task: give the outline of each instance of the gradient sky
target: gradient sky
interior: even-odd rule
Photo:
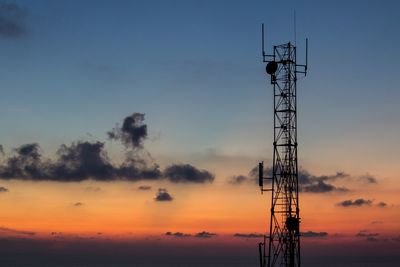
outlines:
[[[234,234],[266,233],[270,195],[261,195],[256,184],[250,181],[249,172],[261,159],[271,165],[273,136],[272,89],[261,58],[261,22],[266,24],[266,47],[291,41],[297,42],[299,63],[304,62],[304,38],[309,37],[309,74],[298,82],[299,162],[303,173],[318,181],[324,181],[333,187],[325,192],[303,192],[301,196],[302,231],[310,233],[304,237],[304,262],[312,266],[320,266],[320,259],[329,258],[334,266],[395,266],[400,250],[399,155],[400,111],[398,104],[400,93],[398,82],[400,32],[399,1],[393,1],[203,1],[45,1],[1,1],[0,16],[0,122],[0,143],[4,147],[3,164],[16,153],[15,149],[24,144],[39,143],[43,157],[54,161],[59,145],[80,142],[102,142],[112,164],[120,164],[129,150],[119,142],[107,139],[107,132],[135,112],[144,113],[148,132],[142,152],[162,169],[175,164],[188,164],[213,174],[215,178],[211,183],[176,183],[165,180],[116,181],[100,182],[93,179],[77,182],[36,181],[32,179],[0,179],[0,248],[7,247],[0,255],[4,262],[18,263],[14,256],[22,254],[52,258],[45,252],[52,251],[53,255],[76,255],[77,262],[98,258],[102,251],[117,251],[120,266],[132,262],[138,254],[143,261],[156,255],[172,266],[184,265],[190,257],[199,257],[198,266],[212,266],[210,261],[219,266],[257,266],[257,238],[233,237]],[[165,188],[173,201],[155,201],[159,188]],[[242,184],[232,184],[232,178],[239,175],[247,176]],[[7,32],[3,20],[17,23],[17,27]],[[184,237],[164,235],[169,231],[192,235]],[[294,40],[293,11],[297,17],[297,32]],[[97,248],[89,251],[82,248],[88,245]],[[140,190],[138,186],[150,186],[149,190]],[[108,261],[113,262],[113,255],[109,255]]]

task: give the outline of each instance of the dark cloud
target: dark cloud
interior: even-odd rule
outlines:
[[[118,125],[111,131],[107,132],[109,139],[114,140],[120,140],[126,147],[135,149],[143,147],[143,142],[147,137],[148,133],[147,132],[147,126],[144,122],[144,118],[145,114],[141,113],[133,113],[132,115],[125,118],[121,127]]]
[[[200,232],[194,235],[194,237],[199,238],[209,238],[213,237],[217,235],[218,234],[214,233],[203,231],[204,232]]]
[[[102,181],[121,180],[126,180],[135,181],[145,179],[161,179],[161,172],[158,166],[154,165],[149,167],[145,161],[140,159],[136,160],[132,158],[126,161],[120,166],[114,166],[110,161],[104,148],[104,143],[98,142],[76,142],[68,146],[64,144],[60,146],[57,152],[57,158],[53,161],[48,160],[43,161],[40,152],[40,147],[37,143],[23,145],[13,151],[16,154],[7,159],[4,165],[0,166],[0,177],[4,179],[22,179],[39,181],[42,180],[48,180],[62,182],[76,182],[90,179]]]
[[[151,186],[141,185],[143,186],[139,186],[138,189],[139,190],[146,191],[151,189]]]
[[[383,208],[387,207],[387,203],[383,202],[378,202],[380,203],[376,204],[378,207]]]
[[[28,144],[22,145],[14,150],[15,155],[8,158],[6,161],[5,165],[0,167],[0,177],[8,179],[17,178],[17,177],[22,179],[26,178],[35,177],[41,179],[45,178],[45,171],[46,167],[42,164],[40,151],[39,144],[35,143]]]
[[[168,201],[172,201],[173,199],[173,197],[168,193],[166,189],[162,188],[158,189],[158,192],[155,198],[155,201],[162,201],[160,202]]]
[[[377,178],[376,178],[373,176],[369,174],[365,174],[367,175],[360,176],[359,179],[361,181],[365,182],[369,184],[376,184],[377,182]]]
[[[298,173],[299,184],[299,188],[300,192],[313,193],[344,192],[349,191],[346,187],[338,187],[327,182],[334,181],[340,179],[349,177],[350,175],[344,172],[340,171],[333,175],[324,175],[318,176],[312,175],[307,171],[301,168]],[[258,184],[259,174],[258,165],[249,171],[248,176],[238,175],[240,176],[234,176],[230,178],[229,183],[237,185],[242,184],[246,182],[252,182]],[[273,172],[272,167],[264,167],[264,176],[269,178],[273,176]],[[271,180],[264,180],[264,184],[271,183]]]
[[[84,205],[85,204],[81,202],[77,202],[73,204],[73,206],[78,207],[79,207]]]
[[[0,232],[8,233],[19,234],[23,235],[32,236],[36,234],[35,232],[30,231],[20,230],[4,227],[0,227]]]
[[[120,166],[115,168],[116,174],[119,178],[123,178],[131,181],[148,180],[157,180],[162,178],[162,173],[157,164],[150,164],[144,159],[137,155],[128,155],[124,163]]]
[[[148,135],[147,130],[147,126],[144,122],[145,114],[141,113],[134,113],[124,119],[122,126],[117,125],[113,130],[107,133],[110,140],[120,140],[128,150],[126,153],[126,158],[123,164],[118,169],[116,174],[120,177],[124,177],[130,180],[140,180],[142,179],[153,180],[162,178],[162,173],[156,163],[151,163],[153,160],[150,154],[144,150],[143,145],[144,140],[146,140]]]
[[[114,176],[114,168],[110,162],[104,148],[104,143],[98,142],[91,143],[89,142],[76,142],[78,143],[73,143],[69,146],[63,144],[57,152],[58,158],[57,162],[50,167],[52,179],[58,179],[64,181],[80,181],[92,178],[98,180],[112,180]]]
[[[22,36],[26,34],[27,30],[26,26],[24,21],[26,16],[26,11],[16,4],[14,3],[6,3],[2,2],[4,3],[0,3],[0,36],[7,38],[17,38]]]
[[[214,179],[214,175],[206,170],[200,170],[189,164],[182,164],[170,165],[162,172],[157,164],[148,162],[136,153],[129,153],[125,161],[119,166],[113,165],[110,160],[104,147],[104,143],[96,142],[79,141],[69,145],[62,144],[57,152],[55,160],[44,160],[41,154],[39,145],[35,143],[23,145],[13,150],[13,155],[6,159],[4,163],[0,166],[0,178],[5,179],[18,179],[40,181],[47,180],[61,182],[77,182],[91,179],[101,181],[125,180],[128,181],[155,180],[166,179],[174,183],[201,183],[212,182]]]
[[[122,127],[115,127],[112,131],[108,133],[110,138],[119,140],[128,148],[125,152],[125,159],[122,164],[116,165],[111,162],[104,147],[104,143],[100,142],[96,142],[81,141],[75,142],[70,145],[61,145],[56,154],[56,158],[52,160],[48,159],[43,159],[39,145],[38,143],[25,144],[13,150],[12,155],[5,159],[0,165],[0,179],[15,179],[39,181],[78,182],[90,179],[100,181],[109,181],[122,180],[126,181],[157,180],[165,179],[175,183],[199,183],[212,182],[215,176],[206,170],[201,170],[189,164],[175,164],[168,166],[163,172],[150,154],[143,147],[143,142],[147,137],[147,126],[144,122],[144,114],[140,113],[136,113],[125,118]]]
[[[369,206],[371,205],[373,201],[371,200],[359,198],[353,201],[354,200],[345,200],[341,202],[340,201],[337,205],[344,207],[354,207]]]
[[[307,238],[316,238],[327,237],[328,235],[328,233],[326,232],[320,232],[309,231],[305,232],[301,232],[301,236]]]
[[[334,191],[339,192],[345,192],[349,190],[343,187],[337,187],[333,185],[323,182],[325,181],[320,180],[320,181],[309,183],[311,184],[301,184],[300,187],[300,191],[304,192],[315,193],[325,193]]]
[[[0,144],[0,155],[4,156],[5,155],[3,145]]]
[[[190,234],[188,234],[180,232],[166,232],[165,235],[167,236],[171,236],[180,238],[189,237],[192,235]]]
[[[65,181],[80,181],[92,178],[98,180],[105,180],[112,179],[113,173],[113,168],[109,161],[103,148],[104,144],[99,142],[92,143],[86,142],[78,142],[68,146],[62,144],[57,153],[57,160],[53,162],[49,160],[43,161],[42,158],[39,145],[35,143],[23,145],[14,150],[15,154],[7,159],[4,165],[0,167],[0,177],[6,179],[26,179],[39,181],[42,180]]]
[[[326,175],[316,176],[311,174],[305,170],[300,169],[298,174],[299,180],[299,189],[301,192],[316,193],[340,192],[345,192],[349,190],[344,187],[338,187],[327,182],[334,181],[344,178],[349,177],[349,175],[341,171],[336,172],[336,174],[332,175]]]
[[[241,233],[236,233],[232,236],[240,238],[260,238],[264,236],[263,234],[255,233],[247,233],[249,234]]]
[[[242,184],[247,181],[248,181],[248,177],[243,175],[237,175],[239,176],[234,176],[230,177],[229,181],[227,181],[231,184],[237,185]]]
[[[7,188],[0,186],[0,193],[9,192],[9,190]]]
[[[200,170],[193,166],[189,164],[175,164],[169,166],[164,170],[163,175],[170,181],[174,183],[200,183],[213,182],[214,178],[213,174],[205,170]]]
[[[378,239],[379,233],[372,233],[366,230],[362,230],[360,231],[356,234],[356,237],[360,237],[364,238],[368,241],[372,241],[372,242],[380,240]]]

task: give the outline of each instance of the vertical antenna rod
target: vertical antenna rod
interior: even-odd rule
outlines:
[[[294,44],[296,45],[297,36],[296,23],[296,10],[294,10],[294,16],[293,20],[294,18],[293,24],[294,22]]]
[[[264,60],[265,56],[265,48],[264,41],[265,43],[264,30],[264,24],[262,24],[262,55]]]

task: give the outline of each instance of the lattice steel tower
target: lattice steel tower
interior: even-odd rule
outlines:
[[[266,54],[264,50],[264,25],[262,31],[263,62],[266,63],[266,71],[270,76],[274,94],[274,133],[272,174],[268,173],[265,178],[263,162],[259,163],[259,184],[262,191],[272,191],[270,215],[269,235],[264,237],[264,243],[259,243],[260,261],[261,267],[283,266],[292,267],[301,266],[300,247],[300,215],[299,202],[297,138],[297,85],[298,74],[305,76],[307,72],[307,52],[308,42],[306,38],[306,64],[302,65],[297,64],[296,57],[296,46],[289,42],[281,45],[273,46],[273,54]],[[268,251],[265,245],[268,241]]]

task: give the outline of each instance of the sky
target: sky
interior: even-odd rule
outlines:
[[[303,264],[310,266],[369,266],[395,266],[400,259],[399,144],[400,121],[398,76],[400,55],[398,51],[400,18],[398,1],[235,1],[209,0],[145,1],[24,1],[0,1],[0,108],[0,145],[0,262],[6,266],[47,266],[160,266],[258,266],[257,246],[268,229],[270,194],[261,194],[251,171],[261,161],[271,167],[273,136],[273,94],[261,55],[261,24],[265,23],[267,53],[276,45],[291,41],[298,47],[298,63],[305,63],[305,37],[309,39],[308,77],[298,80],[298,147],[301,184],[300,204]]]

